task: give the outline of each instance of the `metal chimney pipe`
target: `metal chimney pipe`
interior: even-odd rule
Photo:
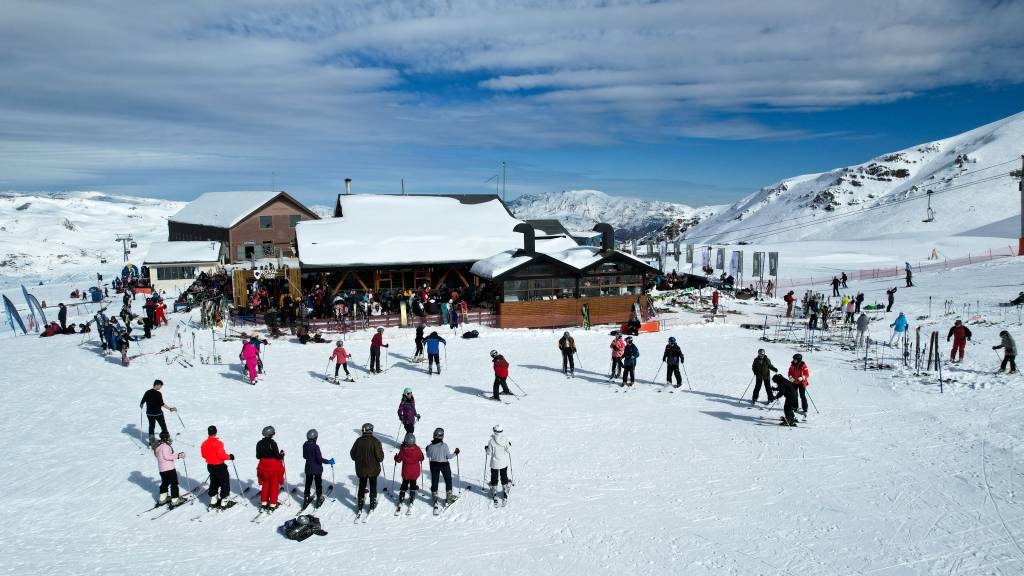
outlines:
[[[344,183],[345,181],[345,195],[350,195],[351,193],[351,185],[352,179],[350,178],[345,178]]]
[[[601,252],[611,252],[615,250],[614,237],[614,229],[609,223],[598,223],[593,227],[593,231],[602,233],[602,245]]]
[[[513,228],[514,232],[518,232],[524,234],[524,243],[523,252],[526,254],[532,255],[536,253],[535,244],[535,232],[533,227],[526,223],[520,223]]]

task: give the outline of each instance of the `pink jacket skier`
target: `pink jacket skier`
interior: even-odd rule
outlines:
[[[250,381],[250,384],[255,385],[257,378],[257,369],[259,353],[255,346],[248,341],[244,341],[240,359],[244,361],[247,369]]]

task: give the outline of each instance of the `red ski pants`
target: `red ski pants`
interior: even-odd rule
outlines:
[[[261,459],[257,467],[257,478],[261,488],[261,503],[278,504],[278,492],[283,481],[284,469],[282,462],[278,460],[270,458]]]
[[[965,350],[966,340],[954,340],[952,349],[950,357],[951,361],[956,359],[958,352],[960,360],[962,360],[964,355]]]

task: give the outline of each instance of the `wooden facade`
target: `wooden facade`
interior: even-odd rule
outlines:
[[[249,287],[255,278],[255,270],[235,268],[232,275],[232,300],[235,307],[243,308],[248,307]],[[268,279],[287,280],[288,292],[292,299],[298,300],[302,298],[300,274],[300,269],[296,267],[286,267],[271,271],[260,270],[261,279]]]
[[[590,298],[573,298],[553,300],[540,300],[521,302],[497,303],[498,316],[496,325],[501,328],[551,328],[577,326],[583,326],[582,306],[588,304],[591,325],[620,324],[629,320],[635,303],[639,302],[642,310],[646,309],[647,295],[640,295],[610,296]]]

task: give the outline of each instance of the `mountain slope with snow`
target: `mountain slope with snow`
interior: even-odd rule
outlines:
[[[1011,227],[990,225],[1020,214],[1020,200],[1016,181],[1010,173],[1020,170],[1020,157],[1024,147],[1024,112],[958,135],[882,155],[862,164],[786,179],[746,197],[687,231],[683,238],[700,243],[722,243],[844,239],[869,239],[906,234],[945,236],[959,234],[985,235],[1014,233]],[[931,204],[935,219],[927,223],[928,190],[933,190]],[[989,230],[971,231],[983,227]]]
[[[615,228],[617,240],[625,240],[643,237],[667,228],[674,228],[674,235],[685,230],[714,213],[718,207],[695,208],[682,204],[633,198],[612,196],[598,190],[574,190],[522,196],[509,202],[509,206],[518,219],[557,219],[571,231],[590,231],[597,222],[607,222]]]

